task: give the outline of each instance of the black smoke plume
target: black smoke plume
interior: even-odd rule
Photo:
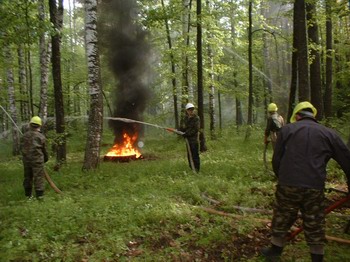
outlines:
[[[151,91],[149,87],[150,71],[150,46],[147,42],[148,33],[142,27],[138,20],[138,10],[135,0],[112,0],[103,2],[104,8],[101,14],[103,18],[104,24],[103,36],[108,49],[108,56],[110,67],[117,80],[117,85],[113,97],[113,116],[127,118],[139,121],[143,121],[143,114],[150,97]],[[118,144],[122,141],[123,135],[126,132],[130,137],[142,131],[142,126],[137,124],[130,124],[118,121],[110,121],[109,125],[114,130],[115,138],[114,142]]]

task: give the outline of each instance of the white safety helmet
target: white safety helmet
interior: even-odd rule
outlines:
[[[187,110],[191,108],[194,108],[194,105],[191,103],[187,103],[185,107],[186,111]]]

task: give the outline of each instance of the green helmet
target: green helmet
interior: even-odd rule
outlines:
[[[300,103],[296,105],[293,111],[292,115],[290,119],[291,124],[292,123],[296,122],[296,114],[301,111],[305,109],[311,109],[314,117],[317,115],[317,110],[310,102],[306,101],[302,102],[300,102]]]
[[[37,125],[42,126],[42,121],[40,117],[39,116],[35,116],[31,118],[30,123],[31,124],[33,124]]]
[[[270,103],[268,106],[268,112],[276,112],[278,109],[276,104],[274,103]]]

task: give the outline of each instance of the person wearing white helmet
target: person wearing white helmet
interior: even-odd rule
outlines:
[[[190,168],[194,169],[195,172],[199,172],[200,168],[199,145],[199,138],[200,120],[199,116],[195,113],[195,108],[194,104],[190,103],[187,103],[185,107],[186,111],[186,114],[183,122],[183,126],[180,129],[180,131],[184,132],[183,137],[185,137],[188,141],[189,146],[188,151],[188,159]]]
[[[266,146],[271,140],[272,148],[274,149],[277,138],[277,133],[284,124],[284,120],[282,116],[277,113],[278,108],[276,104],[271,102],[268,106],[268,110],[269,116],[267,120],[267,122],[264,134],[264,142]],[[270,138],[270,141],[267,139]]]
[[[324,258],[325,230],[325,201],[324,190],[327,172],[326,168],[328,161],[332,158],[338,163],[347,176],[348,190],[350,190],[350,151],[339,135],[333,130],[318,123],[315,118],[317,111],[315,107],[309,102],[305,101],[300,103],[295,107],[289,124],[283,126],[279,132],[276,143],[272,161],[273,169],[278,181],[275,194],[275,203],[272,221],[271,246],[262,249],[262,255],[270,261],[277,261],[280,257],[285,246],[288,233],[298,216],[300,210],[303,223],[305,239],[310,249],[312,262],[321,262]]]
[[[25,133],[21,139],[21,148],[22,158],[24,169],[24,177],[23,186],[25,191],[25,195],[28,199],[32,199],[32,189],[34,185],[37,200],[38,199],[42,199],[44,194],[45,182],[44,163],[48,161],[48,154],[46,148],[46,140],[45,135],[41,134],[40,129],[42,125],[42,121],[40,117],[36,116],[31,118],[29,125],[29,130]]]

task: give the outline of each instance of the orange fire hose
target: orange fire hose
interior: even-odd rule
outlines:
[[[61,194],[62,192],[55,184],[50,177],[45,169],[44,168],[44,172],[45,178],[53,190],[57,193]]]
[[[325,214],[327,214],[334,210],[336,208],[340,206],[350,200],[350,194],[347,195],[347,196],[339,200],[330,206],[325,209]],[[287,238],[287,240],[291,240],[292,239],[301,232],[303,231],[303,228],[301,227],[299,227],[290,234]]]

